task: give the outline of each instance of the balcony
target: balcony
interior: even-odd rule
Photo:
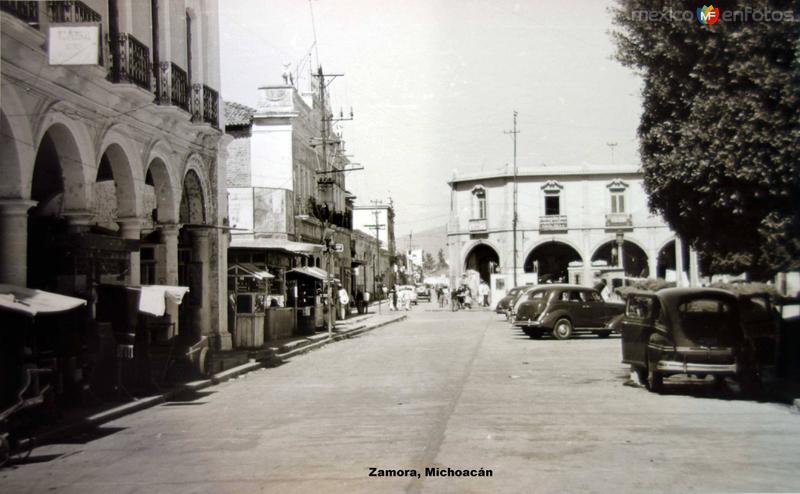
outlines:
[[[149,48],[129,33],[118,33],[115,40],[109,37],[110,51],[112,60],[111,65],[112,69],[109,77],[112,82],[121,83],[119,82],[131,83],[143,89],[150,91],[151,85],[150,52]]]
[[[14,16],[32,26],[38,27],[39,23],[39,1],[0,1],[0,10],[4,11]]]
[[[214,90],[207,86],[202,84],[197,83],[192,85],[192,97],[191,104],[192,122],[199,123],[207,123],[211,125],[215,128],[218,128],[218,93]]]
[[[188,73],[173,62],[162,61],[159,65],[159,69],[156,79],[156,91],[157,103],[160,105],[174,105],[189,113]]]
[[[606,228],[632,228],[632,218],[630,214],[622,213],[606,213]]]
[[[548,215],[544,216],[540,216],[539,225],[539,232],[560,232],[567,231],[568,227],[567,219],[567,215]]]
[[[469,221],[468,228],[469,232],[483,232],[488,229],[487,220],[485,219],[470,219]]]
[[[80,1],[47,1],[47,8],[48,15],[51,23],[76,23],[101,22],[101,15]],[[24,4],[29,2],[20,2]]]

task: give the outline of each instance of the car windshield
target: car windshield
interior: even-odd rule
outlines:
[[[678,316],[683,333],[692,340],[717,336],[732,332],[736,326],[733,317],[733,307],[728,301],[714,298],[699,298],[683,302],[678,305]]]
[[[546,291],[544,290],[539,290],[541,291],[537,291],[531,292],[528,296],[528,300],[534,300],[541,299],[545,298]]]

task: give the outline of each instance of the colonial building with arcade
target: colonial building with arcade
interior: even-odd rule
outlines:
[[[94,315],[99,285],[182,285],[190,288],[190,296],[171,314],[172,322],[164,338],[183,335],[188,345],[201,342],[209,348],[226,349],[232,344],[227,330],[225,276],[227,246],[224,162],[219,113],[220,82],[217,2],[213,0],[86,0],[69,2],[43,1],[2,2],[2,103],[0,121],[0,283],[37,288],[87,299],[91,319]]]
[[[685,247],[660,217],[649,213],[642,174],[635,166],[564,166],[560,167],[542,166],[535,168],[518,170],[516,177],[512,169],[501,173],[454,176],[451,181],[451,215],[448,225],[448,246],[451,263],[451,283],[457,283],[466,270],[475,270],[486,283],[496,279],[491,288],[502,291],[515,284],[554,282],[569,282],[592,285],[601,271],[617,266],[629,277],[671,277],[676,265],[683,266],[681,272],[696,264],[696,254]],[[518,218],[514,226],[515,209]]]

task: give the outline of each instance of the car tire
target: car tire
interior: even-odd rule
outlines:
[[[611,332],[612,331],[599,331],[596,333],[599,338],[607,338],[610,336]]]
[[[573,331],[573,327],[569,319],[565,318],[560,318],[562,319],[557,320],[553,327],[553,331],[552,332],[554,337],[560,340],[566,340],[571,338]]]
[[[647,365],[646,386],[649,391],[660,394],[663,390],[663,375],[655,369],[655,365],[653,365],[648,359]]]

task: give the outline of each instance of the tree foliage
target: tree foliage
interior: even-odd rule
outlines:
[[[437,269],[445,269],[449,266],[446,259],[443,248],[438,249],[437,258]]]
[[[800,10],[793,0],[771,0],[715,2],[721,13],[749,13],[749,18],[722,18],[714,25],[704,25],[679,14],[696,11],[699,3],[684,1],[618,0],[612,11],[617,29],[612,33],[617,45],[617,60],[639,72],[643,79],[643,112],[638,130],[644,180],[651,211],[662,215],[676,232],[709,259],[712,272],[749,270],[754,277],[766,277],[779,270],[800,269],[800,62]],[[645,20],[640,12],[670,13]],[[756,11],[770,15],[770,19],[757,21]]]
[[[429,252],[424,252],[423,259],[423,268],[424,272],[433,272],[436,268],[436,262],[433,257]]]

